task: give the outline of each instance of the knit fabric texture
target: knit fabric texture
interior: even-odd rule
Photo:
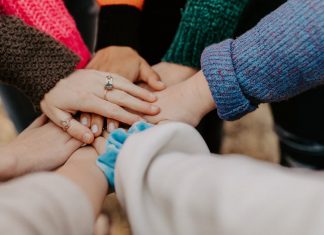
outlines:
[[[0,14],[0,80],[5,83],[16,87],[22,91],[32,102],[37,108],[42,98],[50,89],[54,87],[57,82],[71,73],[79,62],[79,57],[51,37],[26,24],[20,19],[14,16]]]
[[[235,40],[227,40],[219,44],[212,45],[205,50],[202,56],[202,69],[207,80],[221,118],[228,120],[234,120],[256,109],[261,102],[276,102],[285,100],[311,88],[324,84],[324,0],[290,0],[260,21],[258,25]]]
[[[63,44],[80,57],[80,61],[76,68],[82,68],[86,66],[91,57],[90,53],[82,39],[74,21],[65,7],[63,0],[14,0],[6,0],[1,2],[2,11],[6,14],[16,16],[21,19],[27,24],[34,27],[43,32],[51,36],[55,39]]]
[[[221,41],[232,36],[242,13],[249,0],[188,0],[185,8],[182,14],[182,18],[178,29],[174,39],[169,49],[163,59],[163,61],[175,63],[197,68],[200,68],[200,58],[204,48],[210,45]]]

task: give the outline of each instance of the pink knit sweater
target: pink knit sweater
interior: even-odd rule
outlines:
[[[91,55],[80,35],[73,19],[67,10],[62,0],[7,0],[5,1],[1,1],[2,9],[5,14],[17,16],[27,24],[34,27],[43,32],[49,35],[64,45],[80,57],[80,61],[76,68],[78,69],[85,67],[91,56]]]

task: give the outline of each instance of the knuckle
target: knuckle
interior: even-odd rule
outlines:
[[[47,102],[48,104],[50,100],[50,94],[48,93],[47,92],[44,96],[42,102],[41,100],[41,105],[45,106]]]
[[[78,93],[79,99],[83,102],[84,102],[88,101],[90,97],[90,93],[86,91],[79,91]]]
[[[46,106],[46,104],[44,100],[43,99],[40,103],[40,107],[43,112],[45,112]]]
[[[116,98],[121,101],[125,101],[128,97],[127,93],[123,91],[121,91],[117,93]]]
[[[74,124],[75,125],[71,125],[67,131],[71,136],[79,140],[83,141],[83,136],[84,132],[82,127],[79,126]]]
[[[148,113],[152,113],[151,105],[146,103],[141,103],[141,106],[144,112]]]
[[[120,118],[121,110],[120,110],[121,108],[119,106],[115,105],[113,105],[108,112],[108,115],[106,115],[110,117],[110,118],[119,120]]]
[[[114,104],[113,106],[112,104],[111,110],[112,114],[117,115],[120,113],[120,107]]]

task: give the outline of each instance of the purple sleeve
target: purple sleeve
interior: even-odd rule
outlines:
[[[228,120],[235,120],[256,109],[259,103],[266,102],[274,102],[284,100],[324,83],[324,0],[290,0],[260,21],[258,25],[235,40],[227,40],[206,48],[201,59],[202,69],[207,80],[221,118]]]

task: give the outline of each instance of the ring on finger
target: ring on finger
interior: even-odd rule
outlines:
[[[71,117],[69,118],[68,118],[64,120],[63,119],[60,123],[63,130],[64,131],[66,132],[69,128],[70,127],[70,123],[72,119]]]
[[[104,88],[108,91],[113,89],[113,77],[109,72],[106,76],[106,83]]]

